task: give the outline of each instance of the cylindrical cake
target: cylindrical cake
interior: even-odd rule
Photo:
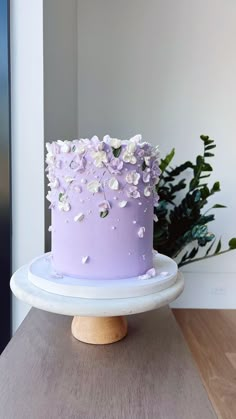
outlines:
[[[153,234],[153,210],[158,200],[155,188],[160,172],[158,162],[159,153],[157,148],[142,140],[140,134],[128,140],[121,140],[105,136],[102,141],[97,138],[68,141],[55,141],[47,144],[47,155],[46,160],[50,190],[47,197],[51,203],[52,221],[50,229],[52,234],[52,264],[57,273],[75,277],[89,279],[112,279],[133,277],[143,275],[153,275],[153,256],[152,252]]]

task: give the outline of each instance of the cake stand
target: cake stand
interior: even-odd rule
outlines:
[[[176,263],[171,259],[163,255],[158,254],[154,256],[155,276],[149,277],[139,277],[113,280],[80,280],[53,273],[50,260],[50,254],[45,254],[17,270],[13,275],[10,282],[11,289],[17,298],[39,309],[59,314],[73,316],[71,330],[74,337],[83,342],[93,344],[106,344],[118,341],[125,337],[127,333],[127,322],[125,316],[155,309],[167,304],[176,299],[181,293],[184,287],[184,281],[182,273],[178,272]]]

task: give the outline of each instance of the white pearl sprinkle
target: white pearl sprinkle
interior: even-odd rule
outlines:
[[[51,232],[52,232],[52,226],[49,226],[48,231]]]
[[[129,257],[131,254],[131,252],[128,252]]]
[[[133,224],[136,224],[138,222],[135,220],[133,220]]]
[[[117,221],[119,222],[120,220],[118,217]]]
[[[114,230],[117,228],[114,226],[111,227],[113,231]]]
[[[113,197],[114,200],[118,200],[117,199],[116,195],[115,197]]]
[[[74,217],[74,221],[77,222],[78,221],[82,221],[84,218],[84,214],[82,213],[80,213]]]
[[[86,184],[87,182],[87,180],[83,178],[82,177],[81,182],[82,184]]]
[[[143,202],[138,202],[138,206],[139,204],[141,207],[142,203]]]
[[[89,209],[88,214],[91,214],[93,212],[90,210]]]
[[[80,199],[80,202],[83,203],[84,203],[84,199]]]
[[[81,193],[82,190],[80,186],[76,185],[75,184],[74,189],[75,191],[79,193]]]
[[[144,211],[145,214],[147,212],[147,208],[145,208]]]
[[[84,264],[88,262],[89,256],[86,256],[82,257],[82,264]]]

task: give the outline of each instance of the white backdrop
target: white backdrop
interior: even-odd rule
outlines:
[[[78,126],[80,136],[109,133],[114,136],[127,137],[136,133],[142,133],[144,137],[159,145],[163,155],[170,151],[172,147],[176,148],[176,164],[193,158],[201,151],[200,134],[208,134],[217,141],[216,157],[212,162],[215,168],[212,180],[221,180],[222,192],[214,197],[214,202],[224,203],[229,208],[217,212],[217,220],[211,224],[212,231],[222,236],[223,244],[236,233],[235,211],[236,207],[235,180],[236,142],[236,75],[236,2],[221,0],[202,0],[198,1],[180,0],[128,0],[113,1],[99,0],[78,0]],[[236,254],[233,253],[187,267],[185,292],[175,305],[190,307],[236,307]]]
[[[203,133],[212,136],[217,142],[216,156],[214,160],[215,171],[212,180],[221,180],[222,191],[214,201],[226,204],[229,208],[217,211],[217,219],[212,225],[212,230],[221,236],[224,243],[236,233],[235,211],[236,205],[234,164],[236,156],[235,136],[236,128],[235,110],[236,106],[236,47],[236,3],[230,0],[201,0],[197,2],[186,0],[144,0],[115,1],[99,0],[46,0],[43,5],[43,0],[11,0],[12,111],[13,197],[13,271],[44,250],[44,192],[43,139],[60,138],[110,133],[115,136],[126,137],[138,133],[155,143],[159,143],[163,155],[176,146],[176,163],[193,158],[201,150],[199,136]],[[236,254],[230,254],[188,267],[186,288],[176,305],[195,307],[236,307],[235,295],[236,287]],[[18,326],[28,308],[13,300],[13,331]]]

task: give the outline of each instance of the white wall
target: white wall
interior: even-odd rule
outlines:
[[[44,191],[43,144],[44,131],[43,116],[43,50],[42,1],[36,0],[11,0],[11,72],[12,82],[11,89],[12,111],[12,204],[13,215],[12,236],[12,270],[14,271],[31,259],[44,251],[44,213],[43,209]],[[12,304],[12,328],[14,332],[30,308],[13,297]]]
[[[78,116],[77,101],[78,94],[77,87],[77,0],[44,0],[43,21],[44,51],[44,138],[45,142],[57,139],[70,139],[77,138],[77,120]],[[45,238],[46,250],[50,251],[50,234],[47,229],[50,224],[50,212],[48,209],[49,204],[46,200],[45,210],[46,220]]]
[[[142,133],[145,138],[159,144],[163,155],[176,146],[176,163],[194,158],[201,149],[199,135],[203,133],[209,135],[216,140],[217,146],[212,181],[220,179],[223,191],[214,198],[214,202],[224,203],[229,209],[217,210],[217,220],[210,226],[216,234],[221,235],[224,243],[236,233],[235,211],[236,207],[235,180],[235,170],[236,146],[235,142],[236,124],[235,112],[236,106],[236,51],[235,47],[236,31],[236,2],[221,0],[202,0],[198,1],[180,0],[145,0],[114,1],[100,0],[78,0],[78,113],[79,133],[81,137],[95,134],[102,135],[109,133],[114,136],[127,137],[136,133]],[[187,280],[185,292],[175,305],[185,306],[236,307],[236,299],[232,297],[236,290],[236,254],[233,253],[196,264],[189,265],[185,276]]]

